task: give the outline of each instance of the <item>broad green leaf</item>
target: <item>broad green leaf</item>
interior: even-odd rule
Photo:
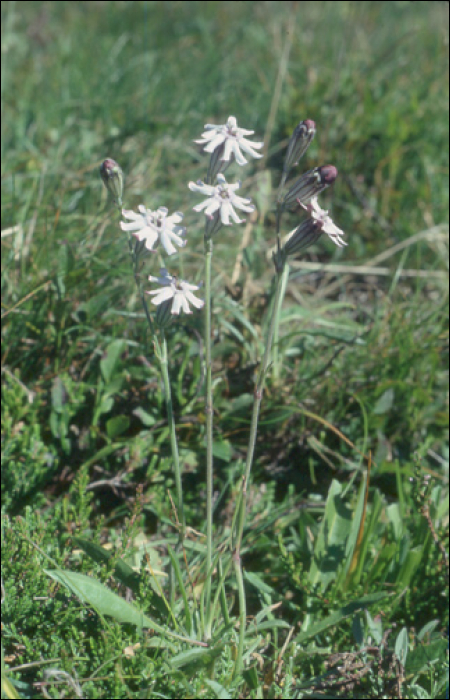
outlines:
[[[153,629],[157,631],[164,631],[140,610],[120,597],[115,593],[110,590],[102,583],[92,578],[80,573],[62,571],[58,570],[45,570],[45,573],[59,583],[67,587],[70,591],[84,602],[93,606],[101,615],[109,615],[119,622],[124,623],[133,624],[139,627],[143,627]]]
[[[448,645],[448,641],[445,639],[438,639],[426,645],[422,645],[417,647],[408,654],[405,667],[406,674],[419,674],[431,665],[442,664],[443,666],[446,662]]]
[[[121,559],[118,559],[115,565],[114,575],[116,579],[136,593],[138,592],[140,580],[140,575]],[[78,546],[94,561],[98,563],[107,563],[112,558],[113,553],[108,551],[99,545],[79,537],[74,537],[74,543]]]
[[[423,641],[427,636],[431,636],[434,631],[439,627],[440,623],[440,619],[436,619],[430,621],[421,628],[417,635],[418,640]]]
[[[372,605],[388,597],[389,593],[374,593],[355,600],[343,606],[324,619],[317,622],[313,621],[306,631],[301,631],[294,641],[299,644],[303,643],[308,639],[321,633],[329,627],[338,625],[343,620],[351,615]]]
[[[113,417],[106,422],[106,431],[110,439],[113,439],[125,432],[128,428],[130,424],[130,420],[128,416],[122,415],[118,415]]]
[[[412,579],[419,566],[424,554],[424,548],[420,545],[409,550],[404,560],[396,578],[396,582],[405,588],[409,587]]]
[[[157,420],[153,416],[146,412],[142,407],[137,407],[133,412],[134,415],[140,419],[144,426],[149,427],[153,426]]]
[[[205,683],[211,688],[216,695],[217,700],[231,700],[231,696],[232,697],[224,687],[215,681],[210,680],[205,678]]]
[[[124,585],[131,589],[134,593],[138,593],[141,576],[127,563],[120,558],[115,561],[114,577]],[[108,562],[115,554],[94,543],[79,537],[75,537],[74,541],[93,561],[103,564]],[[152,588],[155,594],[152,599],[152,603],[158,611],[163,614],[167,614],[167,609],[159,593],[158,587],[154,581],[153,577],[149,577],[149,584]],[[152,548],[145,546],[145,555],[150,558],[150,563],[157,569],[159,562],[159,557]],[[143,556],[143,551],[135,560],[139,567]]]
[[[111,591],[102,583],[82,574],[58,570],[44,570],[44,572],[56,581],[65,586],[82,601],[92,606],[99,614],[111,616],[120,623],[132,624],[140,628],[152,629],[165,637],[179,640],[188,644],[201,646],[193,650],[199,652],[208,650],[199,642],[182,636],[164,628],[143,612]]]
[[[394,404],[395,396],[395,392],[393,388],[388,388],[382,395],[378,400],[372,412],[376,415],[382,415],[390,411]]]
[[[409,648],[408,631],[404,626],[397,636],[395,643],[395,653],[401,664],[405,666],[408,654]]]
[[[63,412],[66,403],[68,398],[66,390],[62,381],[60,377],[56,377],[53,381],[52,385],[51,394],[51,401],[53,410],[59,413]]]
[[[260,683],[256,666],[251,666],[251,667],[243,671],[243,675],[246,682],[250,689],[250,690],[255,691],[258,689]]]
[[[314,554],[309,573],[309,579],[312,586],[319,584],[322,591],[334,580],[339,567],[344,560],[347,540],[351,529],[353,515],[351,511],[346,505],[341,497],[342,487],[338,481],[333,480],[330,486],[324,513],[314,550]]]
[[[386,513],[393,527],[395,539],[399,542],[401,538],[404,530],[404,525],[400,507],[398,503],[391,503],[386,509]]]
[[[122,339],[116,339],[109,344],[104,355],[100,361],[100,367],[103,379],[106,384],[110,382],[119,364],[120,358],[126,347],[126,342]]]
[[[232,449],[231,445],[229,441],[225,440],[217,441],[217,440],[213,442],[213,456],[226,462],[230,462],[232,457]]]
[[[374,619],[366,609],[365,614],[366,620],[369,633],[371,634],[375,644],[380,645],[382,641],[383,637],[383,627],[382,618]]]

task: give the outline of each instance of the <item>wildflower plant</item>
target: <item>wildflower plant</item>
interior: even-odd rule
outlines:
[[[204,199],[193,206],[193,210],[204,217],[204,285],[182,280],[164,264],[159,273],[147,276],[152,288],[143,288],[139,272],[141,256],[145,248],[153,254],[157,250],[172,260],[180,248],[189,244],[186,228],[182,226],[183,214],[179,212],[170,214],[164,205],[152,210],[142,203],[136,211],[122,208],[123,175],[118,164],[108,158],[101,166],[101,175],[121,214],[120,228],[127,233],[134,274],[160,366],[163,381],[172,452],[176,491],[178,546],[175,552],[170,551],[171,565],[169,600],[175,601],[175,579],[186,530],[183,506],[182,477],[168,369],[169,361],[165,331],[169,323],[183,314],[190,314],[204,310],[205,405],[206,425],[206,540],[204,569],[205,581],[200,603],[199,626],[196,635],[203,645],[210,645],[221,624],[230,625],[228,613],[218,623],[219,605],[226,611],[225,590],[227,578],[233,569],[238,590],[239,618],[235,674],[242,671],[246,633],[246,600],[241,559],[241,551],[247,506],[247,495],[254,458],[260,412],[268,370],[278,350],[279,319],[289,274],[288,259],[319,240],[324,234],[338,247],[346,245],[343,231],[336,226],[327,212],[318,204],[318,195],[333,183],[337,176],[337,169],[332,165],[315,167],[287,184],[290,174],[306,151],[315,135],[317,125],[309,119],[299,123],[294,130],[288,146],[277,196],[276,243],[273,259],[275,278],[275,290],[263,355],[255,388],[246,459],[234,508],[228,552],[221,557],[214,549],[213,520],[214,463],[213,456],[214,415],[212,365],[212,264],[214,243],[224,227],[243,224],[245,215],[254,212],[255,208],[250,199],[237,194],[241,182],[227,181],[223,173],[233,164],[244,168],[250,158],[260,159],[263,142],[249,140],[254,131],[239,127],[235,117],[230,116],[224,125],[206,124],[200,139],[195,140],[210,157],[205,181],[189,182],[189,189]],[[282,238],[281,227],[284,211],[305,212],[305,218],[289,233]],[[193,632],[191,628],[187,634],[192,638]],[[186,604],[186,591],[182,592]]]

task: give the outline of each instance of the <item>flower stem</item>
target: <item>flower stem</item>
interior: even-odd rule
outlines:
[[[243,659],[245,638],[246,618],[246,601],[241,558],[235,553],[233,556],[233,563],[238,589],[239,611],[239,638],[236,662],[233,671],[233,678],[235,678],[241,673],[243,665]]]
[[[183,541],[185,532],[185,523],[183,501],[181,470],[176,432],[176,427],[173,412],[173,407],[171,389],[168,368],[168,354],[166,337],[163,329],[161,329],[162,342],[161,343],[161,353],[159,358],[164,387],[164,392],[167,416],[169,430],[174,473],[177,499],[177,514],[180,522],[179,537],[180,544]]]
[[[277,268],[275,299],[272,308],[272,314],[267,336],[264,355],[254,393],[254,398],[250,432],[245,469],[241,487],[238,497],[233,518],[232,529],[234,536],[232,542],[233,551],[232,555],[238,584],[240,616],[239,637],[238,658],[236,666],[241,663],[239,652],[243,650],[246,629],[245,602],[245,595],[243,587],[241,556],[241,548],[245,522],[247,498],[247,491],[255,450],[259,417],[265,382],[270,361],[272,346],[276,324],[277,314],[285,286],[282,281],[286,275],[286,281],[289,273],[288,266],[284,259],[281,268]]]
[[[246,491],[254,458],[260,409],[261,405],[267,372],[269,366],[272,346],[276,323],[276,312],[280,302],[282,289],[282,281],[285,269],[287,268],[287,275],[289,274],[288,265],[284,262],[283,269],[277,272],[275,297],[272,309],[272,315],[266,341],[264,356],[260,369],[256,386],[254,392],[254,397],[251,423],[245,470],[241,488],[237,500],[232,526],[232,531],[235,535],[233,542],[233,548],[239,552],[242,539],[243,530],[245,522],[245,514],[242,518],[241,508]]]
[[[207,483],[206,528],[206,593],[205,638],[209,639],[211,635],[211,589],[213,538],[213,402],[212,379],[212,360],[211,337],[212,326],[211,293],[211,279],[213,244],[211,239],[205,237],[205,347],[206,369],[206,399],[205,403],[206,423],[206,479]]]
[[[273,339],[274,337],[273,350],[273,380],[278,383],[280,376],[280,363],[279,330],[282,306],[286,290],[289,274],[289,266],[285,264],[281,275],[280,286],[280,292],[278,296],[278,300],[277,307],[272,310],[275,316],[275,325]]]

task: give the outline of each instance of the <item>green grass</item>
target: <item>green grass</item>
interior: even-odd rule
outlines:
[[[2,2],[2,592],[3,632],[2,697],[235,698],[371,697],[445,698],[447,678],[448,573],[448,279],[448,4],[416,2],[246,2]],[[182,276],[199,281],[203,278],[202,230],[187,183],[205,176],[205,160],[193,142],[207,123],[223,123],[231,113],[267,145],[266,157],[241,173],[243,194],[256,202],[259,213],[247,241],[238,226],[218,235],[214,254],[215,544],[224,557],[247,444],[255,377],[261,356],[273,290],[270,251],[275,242],[274,200],[287,139],[300,119],[315,119],[318,132],[300,167],[335,163],[340,177],[321,198],[350,244],[340,251],[322,240],[294,262],[281,317],[278,367],[271,368],[264,397],[242,549],[248,620],[243,672],[233,676],[237,639],[238,589],[230,573],[208,650],[158,633],[159,626],[196,640],[201,605],[203,540],[192,532],[180,568],[176,600],[165,606],[168,541],[176,545],[168,491],[175,493],[169,437],[159,371],[131,272],[128,248],[97,171],[106,156],[118,160],[125,174],[124,206],[166,207],[185,212],[190,244],[177,258]],[[170,372],[182,464],[186,521],[195,531],[205,532],[205,421],[200,316],[192,316],[169,330]],[[244,249],[238,281],[233,278],[241,244]],[[154,274],[156,263],[148,256],[144,274]],[[299,218],[291,214],[283,233],[295,227]],[[287,65],[277,98],[276,82]],[[88,575],[105,588],[78,577]]]

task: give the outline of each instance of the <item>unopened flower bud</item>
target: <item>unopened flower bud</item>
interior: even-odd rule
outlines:
[[[229,160],[224,160],[223,157],[225,150],[224,144],[223,144],[217,148],[211,154],[207,175],[207,183],[213,183],[219,173],[224,173],[235,159],[233,153]]]
[[[314,137],[316,129],[315,122],[308,119],[299,123],[294,130],[289,142],[287,149],[283,171],[283,173],[288,173],[293,166],[297,165],[299,161],[309,146]]]
[[[104,160],[100,168],[100,174],[104,184],[118,206],[122,206],[123,180],[123,175],[122,170],[116,161],[109,159]]]
[[[284,246],[285,255],[293,255],[307,248],[316,242],[322,234],[322,228],[316,220],[309,218],[291,232]]]
[[[173,319],[172,308],[172,299],[170,299],[165,301],[158,305],[156,310],[155,319],[156,323],[159,328],[163,329],[170,325]]]
[[[316,196],[332,184],[336,178],[338,173],[337,169],[332,165],[327,165],[312,169],[301,176],[293,185],[286,194],[282,201],[284,208],[295,210],[301,204],[306,204],[312,197]]]
[[[205,232],[205,237],[207,240],[211,238],[222,228],[223,224],[220,213],[220,210],[216,210],[212,215],[206,217]]]

